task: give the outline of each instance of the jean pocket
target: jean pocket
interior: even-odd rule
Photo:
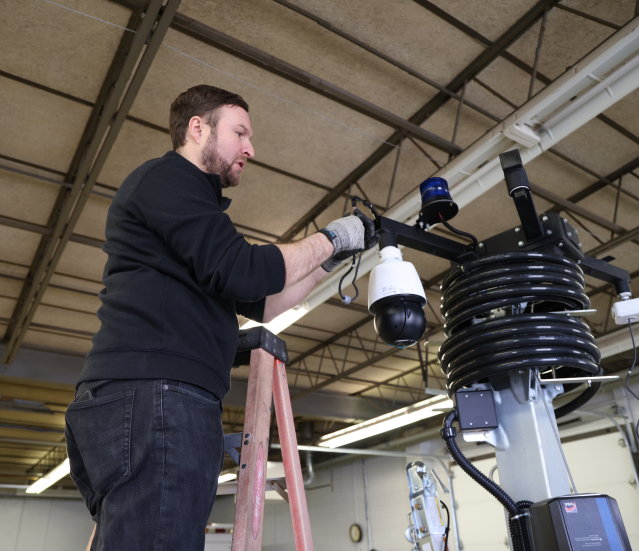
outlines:
[[[130,446],[132,415],[135,389],[130,389],[118,393],[82,401],[70,403],[66,413],[67,434],[70,465],[74,480],[79,480],[82,484],[75,483],[82,494],[83,488],[79,486],[87,486],[87,490],[104,496],[114,484],[127,476],[130,472]]]
[[[216,398],[213,394],[197,386],[184,383],[178,383],[180,386],[169,383],[164,385],[165,390],[176,392],[200,401],[206,404],[213,405],[219,408],[220,406],[220,400]]]

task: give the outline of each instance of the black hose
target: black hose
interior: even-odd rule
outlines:
[[[445,441],[447,449],[460,468],[498,500],[508,511],[511,536],[515,551],[530,551],[530,546],[524,518],[525,510],[533,503],[526,501],[516,502],[498,485],[476,468],[462,453],[456,442],[456,430],[452,425],[457,418],[457,410],[451,410],[444,419],[441,435]]]
[[[472,234],[459,230],[450,225],[448,221],[444,219],[442,214],[440,212],[439,215],[441,221],[447,229],[456,234],[467,238],[473,241],[473,250],[476,250],[478,246],[478,241],[476,237]]]
[[[449,534],[450,526],[450,513],[448,508],[444,502],[440,501],[441,504],[446,513],[446,524],[444,536],[444,551],[448,551],[449,548],[448,543]]]
[[[505,374],[513,370],[522,370],[532,368],[564,378],[601,375],[600,353],[589,327],[583,321],[558,312],[589,308],[590,302],[585,292],[584,276],[580,266],[568,258],[538,252],[515,252],[488,256],[463,264],[451,272],[443,281],[441,309],[445,321],[444,332],[448,338],[439,351],[439,359],[444,373],[450,398],[457,390],[481,380]],[[591,399],[602,385],[597,382],[571,402],[557,409],[555,413],[558,418],[576,409]]]
[[[450,454],[460,467],[464,471],[479,484],[495,497],[508,511],[511,515],[518,515],[520,512],[514,500],[501,488],[480,471],[463,455],[456,442],[456,429],[451,425],[457,419],[457,414],[456,410],[452,410],[446,416],[444,420],[441,435],[445,442],[448,450]]]

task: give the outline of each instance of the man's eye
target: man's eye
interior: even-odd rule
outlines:
[[[243,135],[243,133],[241,132],[237,132],[238,136],[242,137]]]

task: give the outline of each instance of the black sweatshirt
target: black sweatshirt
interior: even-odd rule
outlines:
[[[98,311],[101,327],[93,338],[93,346],[87,357],[78,384],[85,381],[108,379],[173,379],[201,386],[222,399],[230,387],[230,372],[238,341],[237,314],[262,322],[265,297],[282,291],[285,283],[285,267],[281,251],[274,245],[250,245],[236,230],[225,211],[231,200],[222,197],[220,176],[205,173],[179,154],[171,151],[161,158],[148,161],[131,173],[117,192],[108,212],[104,250],[108,255],[103,277],[105,289],[99,293],[102,305]]]

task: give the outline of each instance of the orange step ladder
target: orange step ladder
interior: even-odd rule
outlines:
[[[231,551],[256,551],[261,549],[263,525],[265,492],[268,485],[288,501],[291,512],[296,551],[313,551],[310,524],[285,367],[288,357],[285,342],[263,327],[240,331],[240,340],[234,365],[246,365],[250,354],[250,368],[243,433],[225,435],[225,450],[240,466],[237,484],[237,495]],[[286,480],[267,480],[266,475],[272,400],[274,404]],[[226,493],[223,483],[218,494]],[[241,444],[241,454],[235,450]]]

